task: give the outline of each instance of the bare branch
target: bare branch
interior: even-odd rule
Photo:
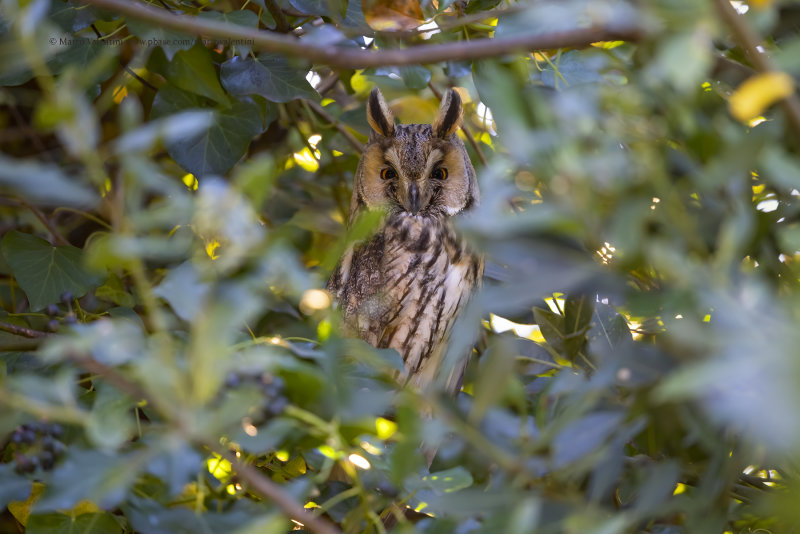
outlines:
[[[49,335],[45,332],[39,331],[5,322],[0,322],[0,331],[4,331],[16,335],[32,339],[44,338]]]
[[[736,40],[743,49],[745,54],[757,71],[764,72],[777,70],[775,64],[767,53],[759,50],[761,40],[748,24],[745,18],[737,12],[728,0],[713,0],[716,8],[722,18],[732,31]],[[800,135],[800,99],[795,92],[782,101],[783,108],[795,131]]]
[[[201,19],[184,15],[176,15],[141,3],[124,0],[82,0],[87,4],[117,12],[126,16],[147,21],[168,29],[214,38],[252,40],[254,49],[293,57],[297,57],[339,68],[361,68],[392,65],[428,64],[446,60],[460,60],[490,58],[520,51],[574,47],[582,47],[598,41],[619,40],[635,41],[642,38],[641,28],[625,26],[603,27],[592,27],[534,35],[522,34],[508,37],[439,44],[427,44],[401,49],[370,50],[306,43],[291,36],[253,29],[219,21]]]
[[[47,218],[43,212],[34,206],[22,200],[21,204],[31,211],[36,217],[45,227],[51,235],[56,243],[62,245],[70,245],[70,243],[59,231],[52,222]]]

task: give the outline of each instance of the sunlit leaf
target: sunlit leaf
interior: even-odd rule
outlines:
[[[743,122],[747,122],[761,115],[765,109],[794,92],[794,81],[788,74],[781,72],[768,72],[751,77],[739,86],[731,95],[729,99],[729,108],[732,115],[737,119]]]

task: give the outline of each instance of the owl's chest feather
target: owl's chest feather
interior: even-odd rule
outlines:
[[[338,276],[339,282],[331,284],[343,308],[346,323],[361,337],[375,346],[396,348],[403,358],[409,373],[415,374],[433,361],[437,365],[454,320],[472,292],[482,271],[482,262],[468,251],[446,220],[407,216],[394,216],[388,220],[382,230],[367,243],[355,249],[345,265],[340,266],[332,281]]]

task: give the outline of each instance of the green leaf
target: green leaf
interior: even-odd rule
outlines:
[[[125,21],[127,26],[131,33],[139,38],[141,45],[148,48],[153,47],[161,47],[168,60],[172,60],[178,51],[191,49],[195,45],[196,37],[171,31],[149,23],[131,18]]]
[[[204,11],[198,14],[198,18],[212,20],[221,21],[242,26],[254,28],[258,25],[258,16],[254,12],[247,10],[235,10],[230,12],[214,11]]]
[[[580,296],[567,296],[564,306],[565,344],[566,355],[572,360],[582,351],[587,341],[587,334],[590,330],[593,311],[592,299],[588,296],[582,295]]]
[[[550,310],[536,307],[533,310],[535,320],[538,325],[545,340],[553,349],[563,354],[565,351],[564,333],[565,329],[564,321],[564,317]]]
[[[307,72],[291,67],[285,59],[278,56],[259,55],[258,60],[233,58],[222,64],[221,71],[221,78],[223,86],[233,95],[259,95],[273,102],[287,102],[297,98],[306,98],[317,99],[318,95],[305,78]]]
[[[136,403],[130,398],[104,382],[99,382],[96,386],[97,391],[91,413],[86,423],[87,436],[94,446],[101,450],[111,451],[117,449],[129,440],[135,429],[135,424],[131,415]]]
[[[223,89],[219,82],[212,58],[208,48],[198,43],[188,50],[182,50],[176,53],[169,65],[166,74],[168,81],[175,86],[189,92],[210,98],[221,104],[226,105],[230,103],[230,99]]]
[[[258,106],[251,100],[236,101],[232,106],[215,109],[213,123],[206,131],[192,134],[181,139],[170,139],[165,141],[166,148],[171,157],[185,169],[197,176],[203,176],[209,174],[225,174],[245,154],[252,138],[262,131],[261,113]],[[155,118],[189,109],[205,107],[201,98],[167,83],[157,93],[153,103],[152,117]]]
[[[431,79],[431,71],[426,67],[419,65],[406,66],[398,67],[398,72],[407,88],[413,90],[420,90],[426,88],[428,83]]]
[[[595,412],[567,425],[564,429],[560,431],[553,441],[553,460],[556,467],[564,467],[599,449],[609,436],[622,424],[623,414],[616,412]]]
[[[52,477],[41,498],[35,504],[33,508],[34,513],[74,508],[77,503],[85,499],[96,503],[100,508],[109,509],[114,507],[124,500],[129,487],[133,482],[139,470],[144,467],[141,456],[137,457],[135,453],[112,455],[100,451],[72,446],[53,472]]]
[[[35,205],[48,205],[69,206],[84,209],[95,205],[100,197],[96,192],[87,186],[78,179],[67,175],[58,167],[54,165],[48,165],[28,160],[13,159],[0,154],[0,187],[7,188],[14,194]]]
[[[499,336],[493,340],[492,344],[481,359],[480,371],[475,384],[475,401],[472,406],[472,412],[470,416],[473,421],[480,421],[489,409],[493,405],[508,391],[507,386],[515,365],[516,353],[511,340],[504,336]]]
[[[472,475],[463,466],[458,466],[453,468],[428,474],[415,481],[412,481],[406,484],[408,490],[421,489],[429,489],[438,494],[452,493],[472,486],[473,482]]]
[[[167,301],[178,316],[187,321],[192,321],[200,310],[210,290],[210,285],[199,280],[199,274],[191,262],[185,262],[174,269],[170,270],[160,284],[154,289],[154,293]]]
[[[99,284],[98,278],[85,270],[82,264],[82,250],[72,246],[54,247],[43,239],[16,231],[11,231],[5,235],[0,245],[4,256],[10,267],[15,278],[28,298],[31,310],[36,311],[59,301],[65,292],[70,292],[75,298],[80,297]]]
[[[608,57],[600,51],[588,53],[572,50],[560,55],[555,63],[555,69],[549,64],[545,65],[541,72],[542,83],[549,87],[561,88],[565,85],[571,87],[583,84],[601,82],[604,78],[601,71],[608,66]]]
[[[75,516],[57,512],[46,514],[35,514],[30,516],[26,528],[26,534],[122,534],[122,527],[110,514],[102,513],[86,513]]]

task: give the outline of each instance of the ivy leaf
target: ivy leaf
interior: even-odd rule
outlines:
[[[199,43],[188,50],[183,50],[176,53],[167,70],[166,77],[173,85],[186,91],[207,97],[223,105],[229,104],[230,100],[220,84],[215,70],[213,61],[209,50]]]
[[[131,33],[139,38],[141,45],[147,47],[160,46],[166,55],[167,59],[172,60],[174,56],[178,51],[187,50],[193,47],[196,41],[195,37],[166,30],[160,27],[153,26],[146,22],[139,21],[134,19],[126,19],[126,24]]]
[[[72,509],[76,504],[85,499],[94,502],[101,508],[107,509],[115,507],[125,498],[129,485],[133,483],[138,471],[142,467],[141,460],[132,456],[136,453],[112,455],[96,450],[81,449],[73,445],[54,471],[50,482],[40,500],[34,503],[33,513],[54,511],[62,509]]]
[[[215,109],[212,125],[205,131],[197,132],[180,139],[170,139],[165,141],[166,148],[171,157],[186,170],[198,176],[210,174],[225,174],[245,154],[252,138],[262,131],[261,111],[258,105],[250,100],[240,100],[232,105]],[[170,84],[165,84],[159,91],[154,100],[152,110],[152,119],[189,109],[206,107],[203,99]]]
[[[222,86],[234,96],[247,95],[259,95],[273,102],[287,102],[297,98],[318,98],[318,94],[311,86],[305,78],[305,73],[290,66],[284,58],[261,55],[258,60],[233,58],[222,64],[221,71]]]
[[[59,301],[63,293],[69,292],[76,297],[80,297],[99,284],[98,278],[85,270],[82,264],[82,250],[72,246],[54,247],[41,238],[11,230],[0,243],[0,248],[16,279],[28,298],[31,310],[36,311]]]
[[[86,513],[75,516],[56,512],[45,514],[37,514],[31,515],[26,526],[25,532],[29,534],[122,534],[122,527],[110,514],[102,513]]]

